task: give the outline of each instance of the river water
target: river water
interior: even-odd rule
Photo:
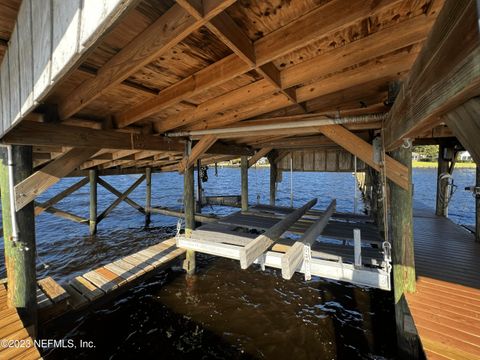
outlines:
[[[291,281],[284,281],[278,271],[270,269],[263,272],[256,266],[242,272],[237,261],[199,255],[197,276],[187,279],[179,268],[162,272],[95,311],[90,311],[75,320],[44,329],[42,338],[90,340],[96,345],[94,349],[44,351],[47,359],[131,359],[141,357],[147,359],[211,359],[389,359],[395,357],[395,336],[391,293],[316,278],[307,283],[297,273]],[[100,224],[97,237],[88,237],[88,228],[45,213],[37,217],[38,277],[51,276],[60,283],[87,271],[139,250],[173,234],[177,219],[152,214],[152,229],[143,230],[143,216],[123,202]],[[333,198],[337,199],[337,211],[353,212],[354,180],[351,173],[301,173],[293,172],[294,206],[302,204],[314,197],[320,198],[316,208],[325,208]],[[450,216],[456,222],[471,225],[474,221],[474,199],[463,188],[474,183],[475,170],[457,169],[453,175],[458,188],[450,205]],[[153,174],[152,204],[180,208],[184,177],[174,173]],[[240,173],[238,169],[219,168],[217,177],[211,169],[205,187],[206,195],[234,195],[239,193]],[[433,208],[435,199],[436,169],[414,169],[415,198]],[[268,203],[269,168],[251,168],[249,175],[249,201]],[[56,207],[88,217],[88,185],[61,202]],[[278,189],[277,204],[290,206],[290,173],[286,173]],[[104,177],[120,191],[125,191],[137,176]],[[64,179],[40,197],[39,201],[46,200],[79,179]],[[100,212],[116,198],[99,186],[98,196]],[[129,197],[140,203],[144,202],[145,187],[143,183]],[[234,209],[217,207],[203,211],[226,215]],[[2,247],[0,262],[0,278],[5,276]]]

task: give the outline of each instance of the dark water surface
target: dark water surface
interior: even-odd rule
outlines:
[[[96,345],[96,349],[46,351],[47,359],[191,359],[244,359],[379,359],[395,357],[395,336],[391,293],[318,279],[306,283],[298,274],[290,281],[283,280],[279,272],[269,269],[263,272],[256,266],[242,272],[237,261],[201,256],[196,277],[188,280],[180,269],[164,271],[100,308],[83,314],[81,318],[44,329],[43,338],[90,340]],[[38,277],[51,276],[61,283],[87,271],[139,250],[173,234],[177,219],[152,214],[152,229],[143,230],[143,216],[123,202],[100,224],[97,237],[89,237],[87,227],[45,213],[36,218],[38,253]],[[299,206],[314,197],[320,198],[316,208],[325,208],[333,198],[337,199],[337,211],[353,212],[354,181],[351,173],[293,173],[294,205]],[[460,187],[453,198],[450,209],[452,220],[470,225],[474,218],[474,202],[471,195],[463,191],[463,187],[474,183],[475,170],[458,169],[453,176]],[[153,174],[152,204],[180,208],[184,177],[175,173]],[[216,178],[209,170],[210,181],[205,184],[206,195],[239,195],[240,175],[238,169],[224,168]],[[432,207],[435,200],[436,169],[414,169],[415,198]],[[250,169],[249,202],[268,202],[269,168]],[[58,204],[58,208],[88,217],[88,185]],[[290,173],[285,173],[278,190],[278,204],[290,206]],[[104,177],[120,191],[126,190],[138,176]],[[64,179],[44,194],[39,200],[47,200],[79,179]],[[99,186],[99,212],[116,198]],[[145,188],[144,183],[129,196],[136,201],[144,204]],[[236,209],[218,207],[203,209],[207,213],[226,214]],[[0,278],[5,276],[2,247],[0,262]],[[49,264],[46,269],[41,262]]]

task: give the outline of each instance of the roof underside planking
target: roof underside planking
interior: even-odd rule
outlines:
[[[406,80],[444,3],[440,0],[370,0],[345,2],[341,0],[309,0],[287,1],[184,0],[172,1],[147,0],[131,2],[108,28],[100,28],[91,48],[70,64],[71,68],[60,77],[51,80],[50,87],[42,94],[41,105],[31,107],[35,113],[22,113],[16,126],[4,136],[4,142],[34,144],[34,160],[38,169],[54,162],[77,147],[96,149],[92,154],[81,157],[75,167],[76,171],[94,168],[133,172],[149,166],[159,170],[176,170],[183,157],[184,137],[164,139],[162,134],[245,126],[287,124],[309,120],[335,119],[358,138],[368,140],[372,130],[379,130],[383,123],[371,114],[386,114],[390,109],[388,94],[389,84]],[[205,163],[224,160],[267,148],[284,150],[305,148],[340,148],[339,142],[323,133],[318,125],[293,128],[278,126],[268,130],[232,132],[213,137],[203,147],[200,136],[192,138],[201,142],[195,155]],[[433,131],[426,127],[412,137],[431,138],[450,131]],[[7,122],[6,100],[3,95],[3,123]],[[458,1],[466,8],[475,1]],[[32,6],[31,0],[24,0],[21,7]]]

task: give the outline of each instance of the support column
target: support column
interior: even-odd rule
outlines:
[[[32,146],[11,146],[11,170],[9,174],[8,152],[5,148],[2,153],[2,160],[0,166],[0,181],[5,258],[8,286],[7,302],[9,307],[16,307],[26,326],[33,326],[35,336],[37,327],[36,276],[35,256],[36,252],[35,235],[35,226],[34,205],[33,201],[17,212],[12,211],[13,204],[11,204],[10,180],[17,184],[31,175],[33,171],[32,152]],[[14,220],[12,216],[16,218],[16,225],[14,230]]]
[[[146,191],[145,212],[145,228],[148,228],[151,222],[151,169],[152,168],[148,167],[145,170]]]
[[[195,208],[194,189],[194,168],[195,167],[191,166],[185,170],[184,175],[184,203],[185,225],[185,235],[187,238],[191,237],[192,232],[195,227],[194,212]],[[186,271],[188,275],[193,275],[195,271],[195,252],[192,250],[187,250],[186,254],[186,258],[183,266]],[[191,142],[189,139],[186,143],[185,156],[188,157],[191,152]]]
[[[90,202],[89,225],[89,231],[91,236],[96,234],[97,230],[97,192],[98,172],[95,168],[89,171],[90,197]]]
[[[270,204],[271,206],[275,206],[276,193],[276,184],[278,172],[277,165],[275,161],[275,157],[276,158],[273,154],[269,154],[268,158],[270,165]]]
[[[476,213],[475,238],[476,242],[480,242],[480,194],[476,194],[478,195],[475,195]],[[478,188],[480,188],[480,165],[478,164],[477,163],[476,170],[476,185],[474,185]]]
[[[201,213],[202,205],[203,189],[202,188],[201,169],[201,159],[197,160],[197,194],[196,192],[197,197],[196,206],[196,211],[197,213]]]
[[[445,201],[447,194],[447,189],[448,179],[440,180],[440,175],[449,172],[449,160],[445,158],[445,150],[448,148],[444,145],[439,145],[438,162],[437,181],[436,204],[436,215],[441,216],[448,217],[448,205]]]
[[[412,149],[401,147],[391,153],[392,157],[408,167],[409,181],[410,186],[408,192],[390,181],[391,200],[391,215],[392,253],[394,289],[395,311],[397,334],[397,342],[400,354],[400,358],[418,358],[419,348],[418,340],[416,336],[412,318],[409,312],[404,293],[409,293],[414,292],[416,287],[414,257],[413,228],[412,191],[412,170],[411,157]]]
[[[248,157],[246,156],[242,156],[241,159],[241,210],[243,211],[247,211],[248,209]]]

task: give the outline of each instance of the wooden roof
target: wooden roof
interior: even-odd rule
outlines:
[[[389,84],[404,77],[410,69],[442,5],[444,0],[421,0],[355,1],[346,3],[340,0],[259,1],[210,1],[218,6],[208,9],[208,3],[202,12],[195,1],[172,1],[144,0],[118,24],[85,59],[81,65],[58,84],[44,102],[55,106],[64,124],[100,129],[106,127],[120,131],[157,135],[169,132],[209,129],[248,124],[301,120],[315,114],[337,117],[382,113],[389,111],[386,103]],[[135,150],[109,151],[105,149],[93,159],[83,164],[80,168],[140,167],[149,166],[160,167],[179,163],[183,151],[164,152]],[[262,149],[264,143],[279,143],[294,136],[319,136],[318,131],[307,128],[295,131],[274,131],[234,134],[222,139],[223,144],[234,144],[251,149]],[[45,164],[71,147],[55,148],[48,153],[48,147],[40,146],[35,155],[38,165]],[[379,121],[351,126],[355,132],[379,128]],[[240,155],[225,152],[201,155],[212,161]],[[176,166],[163,168],[168,171]]]

